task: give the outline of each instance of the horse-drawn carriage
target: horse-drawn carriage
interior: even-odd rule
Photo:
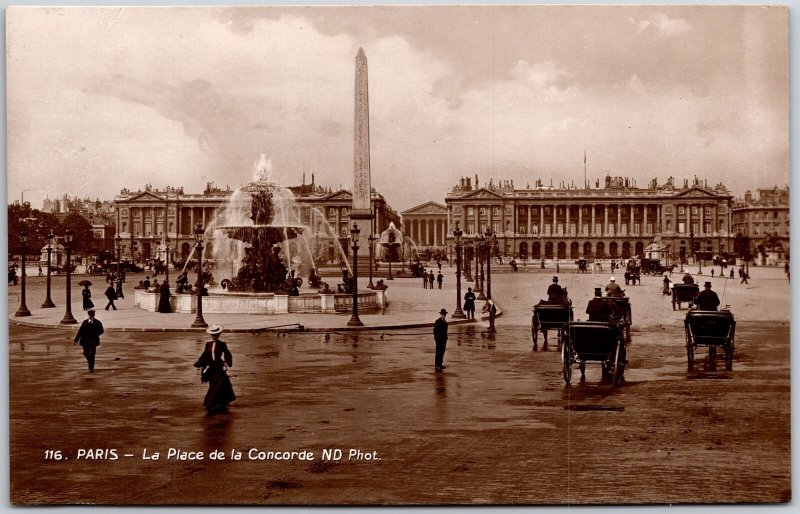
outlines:
[[[731,371],[732,367],[734,350],[735,320],[730,310],[714,311],[702,311],[690,309],[685,318],[686,345],[688,365],[688,370],[693,370],[695,350],[700,346],[705,346],[709,348],[709,358],[713,359],[716,354],[716,348],[721,347],[725,353],[726,370]]]
[[[621,320],[617,323],[609,322],[568,322],[564,330],[564,338],[562,348],[562,363],[563,377],[566,384],[570,384],[572,373],[572,365],[578,362],[582,380],[585,375],[585,362],[590,361],[596,361],[602,364],[602,376],[604,380],[612,378],[614,385],[618,385],[623,381],[626,361],[626,352],[624,334],[624,325]]]
[[[584,258],[580,258],[575,261],[577,267],[578,273],[587,273],[588,271],[588,264],[589,266],[588,260]]]
[[[604,297],[610,304],[612,313],[614,317],[620,325],[620,328],[624,335],[626,342],[630,342],[631,338],[632,312],[631,305],[628,297],[619,297],[608,296]]]
[[[548,343],[547,336],[548,330],[556,330],[557,334],[558,349],[562,347],[564,328],[566,324],[574,319],[571,299],[564,303],[558,303],[541,300],[534,308],[531,331],[533,342],[533,349],[537,350],[538,333],[541,329],[544,339],[543,349],[546,349]]]
[[[693,304],[699,292],[699,288],[698,284],[683,284],[675,283],[672,288],[672,304],[673,310],[676,310],[676,305],[679,310],[682,303],[688,302],[690,307]]]
[[[667,272],[671,274],[677,266],[674,264],[667,266],[662,265],[660,259],[652,259],[644,258],[640,260],[641,266],[641,270],[642,274],[649,275],[663,275],[663,273]]]

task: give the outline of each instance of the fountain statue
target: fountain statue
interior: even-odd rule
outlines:
[[[230,291],[253,292],[271,292],[287,294],[295,294],[302,280],[294,276],[294,272],[290,272],[285,264],[280,243],[296,238],[304,230],[300,224],[287,222],[290,206],[285,205],[286,201],[284,189],[268,180],[267,174],[269,167],[262,155],[258,166],[256,180],[240,188],[228,207],[231,213],[225,212],[226,221],[236,217],[235,212],[244,212],[249,206],[249,217],[252,223],[248,223],[240,219],[235,224],[225,223],[217,227],[230,239],[245,243],[243,256],[239,264],[235,277],[222,281],[222,287]]]
[[[402,232],[396,228],[392,221],[388,228],[382,232],[378,241],[379,245],[381,246],[381,250],[378,255],[380,259],[389,263],[389,267],[387,280],[393,280],[391,263],[400,260],[398,249],[402,245],[403,237]]]

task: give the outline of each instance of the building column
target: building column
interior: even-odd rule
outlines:
[[[578,206],[579,210],[578,227],[577,234],[583,236],[587,235],[583,233],[582,229],[583,221],[582,215],[583,205],[580,205]],[[582,253],[582,249],[580,249],[580,253]]]
[[[533,207],[532,205],[528,205],[527,207],[526,205],[527,219],[527,231],[526,236],[530,236],[532,232],[532,223]]]
[[[566,211],[565,224],[565,234],[566,236],[570,236],[570,213],[571,205],[567,204],[565,207]]]
[[[630,208],[630,223],[629,232],[632,236],[634,234],[633,229],[634,231],[635,217],[635,205],[631,205]],[[632,253],[633,255],[633,250]]]
[[[700,216],[699,231],[700,233],[705,235],[704,222],[705,221],[704,214],[705,205],[701,204],[699,207],[700,212]]]
[[[662,217],[663,213],[662,204],[658,203],[656,207],[657,207],[656,214],[656,219],[654,224],[654,228],[656,233],[661,234],[663,230],[663,222]]]
[[[193,231],[196,225],[194,213],[194,207],[190,207],[190,235]]]
[[[590,235],[595,236],[596,234],[596,225],[595,214],[596,206],[593,202],[593,204],[591,204],[591,224],[589,232]],[[592,254],[595,254],[594,250]]]
[[[644,207],[643,216],[643,228],[642,226],[643,233],[646,233],[647,229],[648,217],[648,211],[649,205],[645,203]]]
[[[551,235],[553,235],[556,233],[557,225],[557,209],[555,205],[553,207],[552,215],[553,214],[552,218],[552,222]]]
[[[617,219],[615,231],[615,236],[619,236],[621,233],[621,210],[620,205],[617,205]]]
[[[604,235],[608,235],[609,230],[608,223],[608,204],[603,204],[604,214],[604,223],[602,233]]]
[[[539,223],[540,225],[539,230],[539,234],[542,235],[544,234],[544,205],[540,205],[540,216]]]

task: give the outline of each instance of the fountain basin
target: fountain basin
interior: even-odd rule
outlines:
[[[303,293],[298,296],[278,295],[270,293],[225,292],[213,292],[203,298],[203,313],[254,314],[258,315],[303,314],[330,314],[351,312],[353,296],[349,294],[337,294]],[[388,302],[385,290],[368,290],[357,293],[359,312],[372,312],[388,307]],[[170,296],[170,303],[173,313],[195,313],[197,296],[193,294],[175,294]],[[134,293],[134,305],[149,312],[157,312],[160,293],[137,289]]]

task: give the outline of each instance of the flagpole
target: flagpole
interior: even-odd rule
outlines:
[[[586,151],[584,148],[584,187],[588,189],[588,185],[586,167],[587,159],[586,155]]]

